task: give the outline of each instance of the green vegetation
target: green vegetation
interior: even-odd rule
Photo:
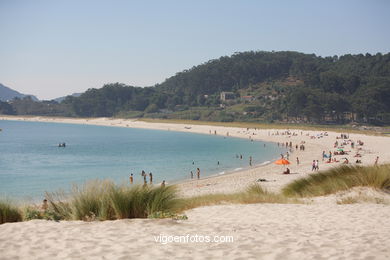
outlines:
[[[237,53],[231,56],[212,60],[179,73],[152,87],[139,88],[118,83],[108,84],[99,89],[90,89],[78,97],[69,96],[59,104],[54,101],[36,102],[28,98],[16,100],[10,103],[0,102],[0,113],[24,115],[46,115],[88,117],[114,116],[197,120],[227,122],[237,121],[254,122],[322,123],[343,124],[351,122],[378,124],[390,124],[390,54],[342,55],[344,56],[323,57],[295,52],[266,52],[260,51]],[[221,101],[220,96],[221,92],[231,92],[231,100]]]
[[[351,188],[360,186],[369,187],[390,191],[390,165],[383,165],[379,166],[372,166],[368,167],[354,166],[343,166],[326,171],[311,175],[305,178],[299,179],[292,182],[282,189],[282,193],[287,196],[308,197],[328,195],[340,191],[347,190]]]
[[[174,187],[156,188],[144,188],[139,186],[132,188],[122,187],[118,189],[114,189],[110,194],[110,201],[115,213],[115,217],[119,219],[126,218],[145,218],[159,212],[164,213],[173,211],[176,201],[176,192]]]
[[[2,224],[8,222],[17,222],[22,221],[22,216],[18,207],[14,205],[8,200],[0,200],[0,224]]]
[[[14,222],[33,219],[60,220],[82,220],[86,221],[122,219],[127,218],[171,218],[184,221],[188,216],[179,214],[187,210],[198,207],[215,205],[232,204],[275,203],[304,203],[300,198],[326,195],[348,190],[354,187],[369,187],[390,192],[390,164],[385,165],[364,167],[358,166],[343,166],[314,174],[294,181],[283,188],[281,193],[274,193],[266,190],[258,184],[252,184],[245,191],[227,194],[209,194],[186,198],[177,198],[175,186],[159,187],[123,186],[114,185],[111,181],[91,181],[81,186],[74,186],[70,195],[64,196],[62,192],[54,193],[47,193],[48,207],[45,211],[31,205],[21,210],[8,201],[0,201],[0,224],[7,222]],[[337,201],[337,204],[348,204],[364,202],[372,203],[389,204],[388,200],[361,194],[355,196],[344,197]]]
[[[166,213],[172,211],[175,205],[176,197],[176,192],[174,187],[154,187],[156,188],[136,186],[131,187],[127,186],[118,186],[109,181],[97,181],[88,182],[82,186],[74,186],[70,195],[65,197],[58,193],[47,193],[49,205],[48,211],[53,213],[62,219],[69,220],[83,220],[87,221],[96,220],[108,220],[128,218],[145,218],[157,212],[161,212]]]
[[[282,194],[274,193],[268,191],[263,188],[258,184],[254,184],[249,186],[246,191],[236,193],[224,194],[209,194],[187,198],[181,200],[178,207],[180,211],[188,210],[193,208],[205,206],[227,204],[243,204],[266,203],[301,203],[299,200],[295,199],[288,198]]]
[[[378,198],[370,196],[358,195],[360,196],[352,196],[343,198],[337,201],[337,204],[340,205],[347,204],[366,203],[383,204],[388,205],[389,203],[389,202],[382,198]]]

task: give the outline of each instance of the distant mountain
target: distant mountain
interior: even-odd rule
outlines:
[[[31,97],[31,99],[35,101],[39,101],[39,99],[33,95],[25,94],[23,94],[17,91],[5,86],[4,85],[0,83],[0,101],[6,101],[14,99],[16,97],[18,98]]]
[[[53,99],[55,101],[59,103],[61,103],[67,96],[62,96],[64,97],[61,97]],[[69,96],[78,97],[83,93],[74,93],[70,95],[67,95]]]

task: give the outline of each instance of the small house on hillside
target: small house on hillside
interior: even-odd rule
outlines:
[[[221,101],[235,100],[233,99],[235,99],[235,94],[232,92],[221,92],[220,97]]]
[[[241,97],[241,101],[248,102],[254,101],[256,98],[255,97],[250,95],[251,96],[243,96]]]

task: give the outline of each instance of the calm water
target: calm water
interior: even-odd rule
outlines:
[[[118,183],[128,182],[129,173],[134,173],[135,182],[139,183],[143,180],[139,173],[143,170],[154,173],[154,183],[159,183],[163,180],[170,182],[189,179],[191,169],[195,173],[198,166],[201,170],[201,177],[224,173],[248,166],[248,159],[251,154],[255,165],[277,158],[281,152],[280,148],[272,143],[256,142],[236,138],[165,131],[84,125],[10,121],[0,121],[0,185],[0,196],[5,196],[29,199],[37,199],[42,197],[45,191],[68,190],[73,183],[81,183],[91,179],[111,179]],[[59,142],[66,142],[66,148],[58,148]],[[235,154],[243,154],[243,160],[237,159]]]

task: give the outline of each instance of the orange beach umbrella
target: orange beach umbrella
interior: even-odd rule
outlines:
[[[287,165],[291,163],[287,160],[285,159],[284,159],[280,159],[274,162],[274,163],[278,165]]]

